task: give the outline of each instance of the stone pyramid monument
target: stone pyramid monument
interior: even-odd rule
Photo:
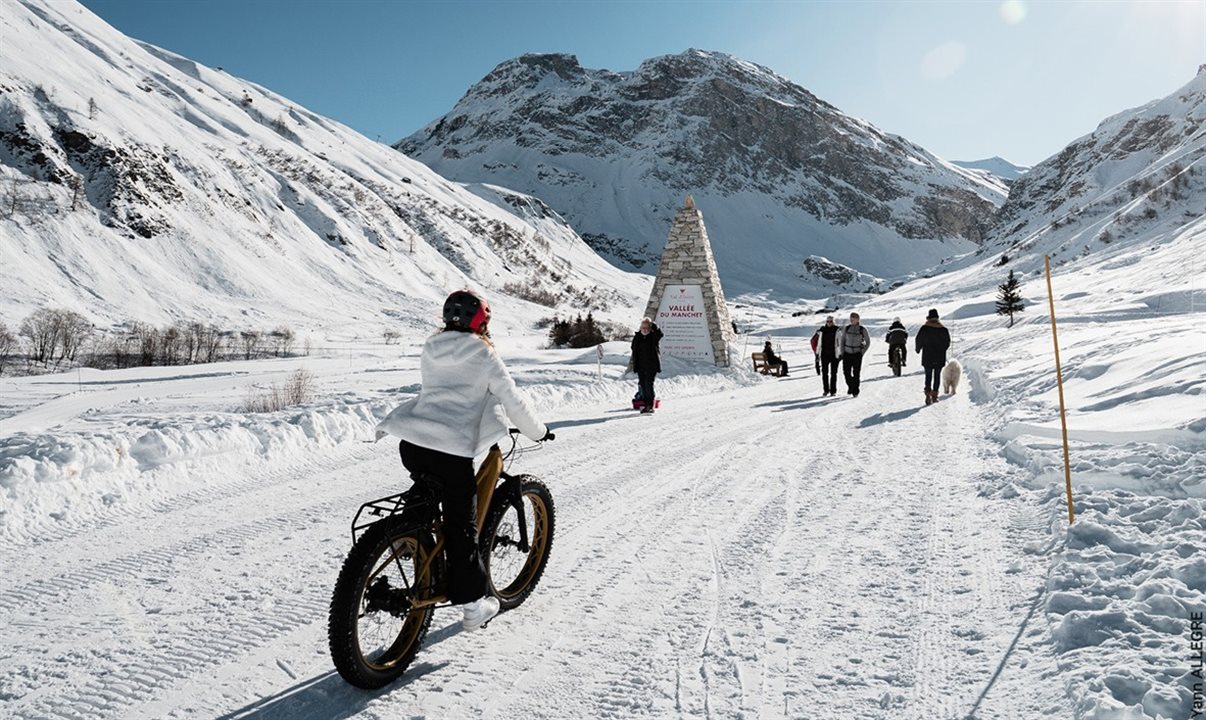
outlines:
[[[702,215],[691,196],[687,196],[684,205],[676,214],[661,259],[654,287],[648,302],[645,314],[656,322],[665,334],[660,346],[662,354],[729,366],[728,348],[735,336]]]

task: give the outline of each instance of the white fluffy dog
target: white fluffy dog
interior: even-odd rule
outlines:
[[[951,359],[943,368],[941,374],[941,378],[944,394],[954,394],[957,390],[958,385],[960,381],[962,370],[961,364],[957,360]]]

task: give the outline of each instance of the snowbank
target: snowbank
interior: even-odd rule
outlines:
[[[1159,229],[1146,238],[1056,268],[1053,280],[1057,306],[1076,522],[1068,527],[1059,405],[1044,277],[1028,275],[1022,288],[1028,304],[1012,328],[994,314],[983,268],[915,283],[858,308],[873,331],[897,314],[914,330],[927,307],[937,307],[953,335],[952,355],[962,361],[969,398],[992,409],[1002,456],[1023,471],[1024,487],[1010,482],[987,491],[1006,498],[1024,494],[1041,502],[1052,537],[1029,551],[1047,556],[1050,568],[1040,607],[1045,610],[1049,640],[1079,718],[1182,718],[1191,716],[1189,615],[1206,609],[1206,376],[1206,348],[1201,340],[1206,317],[1199,277],[1193,274],[1206,228],[1193,222],[1174,235]]]
[[[0,537],[10,541],[33,540],[47,523],[74,525],[137,510],[185,493],[209,491],[229,483],[255,482],[255,478],[322,457],[336,462],[372,439],[375,424],[419,387],[413,383],[378,393],[351,392],[339,397],[276,413],[246,414],[235,412],[176,413],[150,418],[90,417],[88,425],[99,429],[16,434],[0,440]],[[623,342],[606,345],[602,380],[596,369],[596,351],[535,353],[531,360],[510,364],[515,380],[555,430],[558,408],[589,403],[613,403],[619,408],[627,407],[636,386],[635,375],[623,372],[629,354]],[[668,399],[712,393],[764,380],[748,370],[704,367],[668,358],[657,386],[660,397]]]

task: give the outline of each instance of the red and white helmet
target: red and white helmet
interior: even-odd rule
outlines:
[[[458,290],[449,295],[443,306],[443,317],[446,329],[466,332],[481,333],[490,320],[491,313],[489,305],[485,300],[469,290]]]

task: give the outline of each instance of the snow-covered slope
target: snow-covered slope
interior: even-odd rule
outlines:
[[[570,55],[532,53],[502,63],[466,93],[450,112],[396,146],[454,180],[494,182],[539,196],[557,210],[601,253],[623,266],[649,268],[664,244],[670,219],[688,192],[703,211],[726,292],[772,290],[789,297],[832,292],[832,284],[805,271],[803,261],[814,254],[879,277],[890,277],[937,263],[945,257],[976,248],[1005,192],[998,181],[951,165],[913,143],[846,114],[766,68],[720,53],[693,50],[648,60],[631,72],[585,69]]]
[[[236,328],[282,322],[335,332],[427,328],[448,290],[466,286],[485,288],[502,308],[499,322],[530,321],[553,310],[504,296],[545,291],[572,308],[609,307],[624,311],[643,302],[649,279],[620,271],[598,257],[564,221],[539,200],[495,187],[468,187],[446,181],[425,166],[262,88],[124,36],[76,2],[24,0],[0,3],[0,312],[11,326],[38,305],[66,306],[101,324],[122,320],[227,322]]]
[[[1086,289],[1099,303],[1098,307],[1148,307],[1161,312],[1186,312],[1201,305],[1200,259],[1206,224],[1206,69],[1204,65],[1195,78],[1171,95],[1105,119],[1094,132],[1075,141],[1054,156],[1035,166],[1015,183],[986,245],[939,268],[947,272],[927,282],[908,284],[896,294],[897,298],[931,297],[935,302],[981,294],[986,303],[958,310],[966,316],[992,310],[988,302],[1008,268],[1037,279],[1046,254],[1059,274],[1099,278]]]
[[[1206,489],[1206,290],[1202,265],[1206,241],[1206,70],[1191,81],[1170,96],[1108,118],[1093,132],[1032,169],[1017,182],[1002,213],[1000,233],[982,253],[957,260],[946,274],[915,281],[859,307],[869,322],[899,314],[914,328],[929,307],[937,307],[954,334],[953,354],[963,362],[973,399],[992,408],[1003,455],[1025,470],[1028,488],[1053,511],[1052,542],[1029,550],[1050,557],[1049,577],[1036,596],[1077,718],[1189,718],[1194,697],[1188,664],[1190,613],[1206,611],[1206,563],[1200,550],[1206,527],[1202,512]],[[1063,464],[1056,381],[1042,257],[1051,255],[1077,520],[1065,533]],[[995,289],[1010,269],[1021,272],[1026,308],[1013,328],[994,314]]]
[[[1112,244],[1126,244],[1147,233],[1162,229],[1174,232],[1202,215],[1206,168],[1200,164],[1206,147],[1206,64],[1190,82],[1165,98],[1117,114],[1103,121],[1094,132],[1069,144],[1059,153],[1033,168],[1017,182],[999,215],[996,246],[1012,248],[1016,252],[1043,250],[1054,254],[1094,254]]]
[[[994,156],[986,159],[970,161],[951,161],[952,164],[965,169],[981,172],[999,181],[1008,187],[1030,169],[1029,167],[1016,165],[998,156]]]

